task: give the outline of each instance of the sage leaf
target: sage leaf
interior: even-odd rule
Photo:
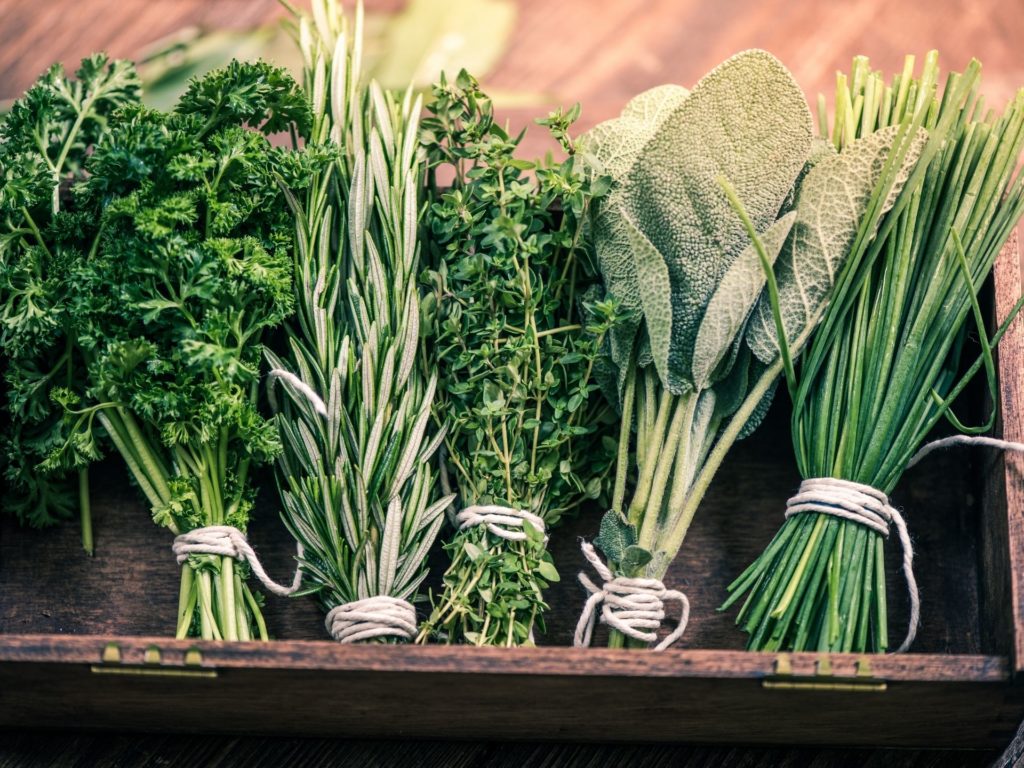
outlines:
[[[670,276],[668,267],[657,249],[626,213],[622,215],[621,223],[628,240],[638,284],[648,288],[639,290],[651,357],[659,373],[667,368],[671,348],[672,316],[673,310],[669,286]]]
[[[768,52],[753,50],[736,55],[706,75],[664,121],[637,158],[624,188],[625,216],[619,223],[620,227],[636,226],[667,266],[668,281],[647,263],[648,280],[638,280],[657,372],[669,391],[678,395],[693,388],[691,364],[697,333],[708,303],[724,274],[750,241],[741,222],[737,219],[716,180],[723,175],[735,186],[758,232],[764,232],[775,220],[810,152],[812,120],[801,90],[785,67]],[[669,322],[650,323],[647,306],[663,307],[667,296],[672,311]],[[625,251],[603,259],[602,270],[609,260],[650,259],[651,251],[647,248],[640,252]],[[640,241],[633,232],[627,232],[631,245]]]
[[[755,246],[752,242],[741,253],[725,273],[709,302],[697,333],[691,366],[693,381],[697,389],[703,389],[710,381],[713,373],[734,344],[765,286],[766,276]],[[791,212],[777,221],[761,236],[769,261],[773,266],[786,241],[796,219],[796,212]]]
[[[854,141],[840,153],[822,160],[808,172],[801,186],[796,205],[796,222],[776,266],[780,309],[787,340],[795,352],[805,343],[823,310],[836,278],[849,252],[899,130],[898,126],[891,126]],[[769,299],[765,294],[754,311],[747,334],[747,343],[762,362],[769,363],[779,354],[779,342]],[[922,129],[913,141],[883,205],[882,213],[890,209],[914,167],[928,135]]]
[[[673,84],[663,84],[644,91],[631,99],[622,110],[622,117],[635,119],[647,126],[655,128],[663,122],[671,113],[673,109],[689,96],[689,92],[686,88]]]
[[[611,180],[611,191],[604,199],[597,202],[591,224],[593,241],[607,292],[617,298],[623,311],[631,316],[611,330],[610,337],[610,356],[620,371],[629,365],[641,320],[640,296],[635,266],[630,258],[622,258],[631,248],[627,225],[622,221],[626,197],[622,189],[637,158],[645,145],[689,93],[684,87],[664,84],[638,95],[627,104],[620,117],[600,123],[580,138],[580,152],[595,174],[606,174]]]
[[[593,542],[610,562],[617,563],[621,561],[627,549],[635,544],[637,537],[636,528],[623,519],[621,515],[613,510],[609,510],[602,518],[598,535]]]
[[[638,576],[644,567],[653,560],[653,555],[648,550],[636,545],[631,545],[623,552],[623,556],[619,562],[619,571],[629,576]]]
[[[776,380],[760,399],[751,414],[737,434],[736,441],[742,440],[751,435],[760,425],[767,414],[772,402],[778,385]],[[751,382],[759,379],[767,367],[754,356],[750,362],[748,377]]]

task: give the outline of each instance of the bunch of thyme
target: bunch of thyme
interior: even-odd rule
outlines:
[[[426,279],[431,291],[424,302],[431,360],[439,375],[436,420],[448,424],[445,461],[453,474],[462,509],[488,507],[522,513],[521,525],[506,539],[500,526],[466,523],[445,546],[452,560],[432,613],[419,636],[480,645],[520,645],[532,643],[534,626],[543,632],[544,588],[559,577],[546,545],[546,533],[584,500],[602,497],[615,455],[615,443],[608,433],[614,419],[598,391],[594,373],[603,338],[615,319],[615,302],[595,300],[597,279],[583,237],[584,217],[593,197],[602,192],[603,180],[590,180],[578,169],[569,128],[578,115],[578,107],[541,121],[560,142],[569,159],[557,165],[540,165],[516,157],[518,141],[494,121],[491,103],[474,79],[464,71],[453,81],[440,79],[422,133],[430,164],[430,205],[425,219],[432,249]],[[452,176],[450,189],[438,186]]]

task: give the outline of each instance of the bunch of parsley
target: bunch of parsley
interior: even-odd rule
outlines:
[[[70,278],[76,263],[87,258],[97,245],[98,227],[95,207],[69,193],[73,184],[82,179],[87,156],[107,135],[111,115],[122,106],[139,103],[139,81],[131,64],[96,54],[82,61],[72,80],[56,63],[15,104],[0,125],[0,340],[6,360],[7,423],[0,441],[0,453],[5,461],[5,508],[32,527],[45,527],[73,515],[77,499],[81,514],[83,547],[93,552],[87,472],[83,466],[77,473],[77,484],[63,472],[43,472],[39,465],[60,439],[62,409],[50,398],[54,387],[80,387],[85,364],[72,332],[73,319],[69,309]]]
[[[86,161],[87,178],[76,191],[86,205],[100,211],[98,244],[89,258],[74,263],[70,284],[74,334],[87,362],[85,393],[62,389],[55,394],[66,409],[64,442],[47,459],[50,466],[80,466],[97,457],[96,437],[108,435],[150,504],[155,521],[176,533],[224,523],[245,530],[252,503],[250,467],[270,461],[282,450],[277,430],[256,408],[263,334],[293,312],[291,247],[293,224],[281,187],[302,188],[319,156],[272,147],[265,134],[287,131],[305,136],[311,123],[310,105],[290,75],[265,63],[233,63],[192,83],[173,112],[165,113],[135,105],[123,108],[112,118],[108,136]],[[183,568],[176,634],[228,640],[267,636],[258,601],[245,582],[243,568],[230,557],[192,554]]]

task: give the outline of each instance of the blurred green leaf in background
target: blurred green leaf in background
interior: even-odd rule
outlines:
[[[493,71],[507,48],[516,21],[516,6],[513,0],[410,0],[402,9],[394,13],[368,12],[366,19],[365,60],[367,74],[386,89],[403,89],[411,80],[417,89],[428,90],[443,71],[456,72],[463,68],[484,75]],[[144,101],[152,107],[168,110],[184,91],[190,79],[226,64],[232,59],[245,60],[266,59],[288,68],[296,77],[301,74],[301,57],[282,23],[275,22],[250,30],[206,30],[196,27],[186,28],[153,44],[139,56],[139,72],[144,84]]]

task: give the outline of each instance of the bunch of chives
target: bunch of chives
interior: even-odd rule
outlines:
[[[889,495],[924,439],[944,416],[960,432],[981,432],[992,428],[994,415],[975,429],[963,425],[950,408],[968,381],[984,368],[994,395],[995,375],[991,352],[1012,316],[989,339],[976,296],[1024,209],[1024,185],[1015,171],[1024,140],[1024,90],[999,114],[987,110],[977,93],[980,65],[973,61],[963,74],[952,73],[940,90],[937,54],[927,55],[920,78],[914,76],[914,57],[907,57],[904,70],[887,85],[864,57],[855,58],[850,76],[838,75],[832,139],[838,149],[881,126],[898,124],[911,112],[932,134],[945,134],[936,152],[920,160],[921,184],[908,184],[882,226],[878,240],[840,286],[803,361],[792,416],[792,439],[802,478],[831,477],[867,484]],[[748,648],[755,650],[882,652],[890,648],[882,535],[858,523],[818,512],[790,516],[764,552],[732,585],[724,609],[746,596],[736,622],[749,634]],[[975,327],[981,340],[981,356],[962,374],[961,359],[967,332]],[[823,97],[818,101],[822,135],[829,135]]]

